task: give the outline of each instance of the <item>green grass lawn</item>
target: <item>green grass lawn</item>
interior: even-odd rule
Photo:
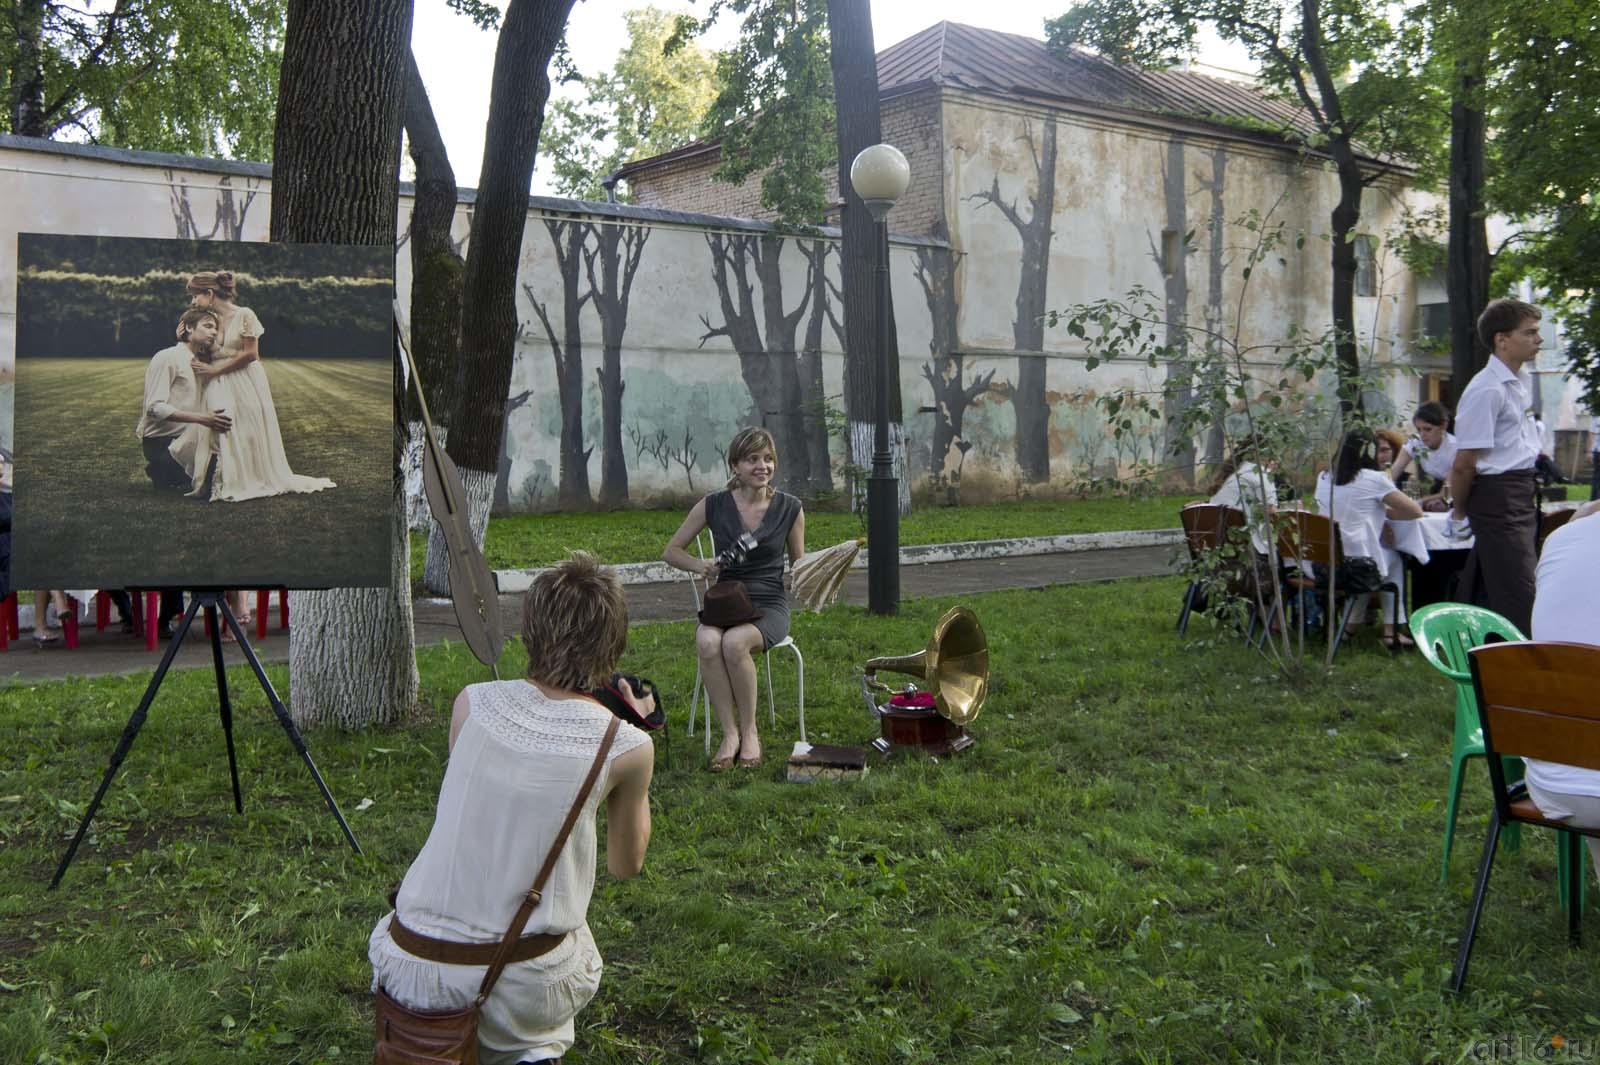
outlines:
[[[391,504],[391,366],[383,360],[265,360],[290,465],[298,473],[333,478],[336,489],[237,502],[202,503],[154,491],[143,471],[145,462],[135,433],[146,363],[127,359],[26,359],[21,362],[15,408],[17,445],[15,573],[28,587],[110,587],[126,584],[189,584],[330,586],[387,581],[385,517]]]
[[[1183,504],[1203,497],[1196,495],[979,504],[959,507],[920,506],[901,521],[900,543],[910,545],[1121,530],[1179,527],[1177,513]],[[662,548],[684,519],[685,511],[631,510],[601,513],[560,513],[498,516],[490,519],[484,552],[492,569],[540,567],[563,559],[569,550],[583,548],[614,564],[659,560]],[[813,550],[865,535],[864,517],[841,511],[807,510],[807,546]],[[426,534],[412,534],[412,579],[420,579],[426,552]]]
[[[969,600],[990,634],[994,684],[971,751],[940,764],[912,757],[852,783],[787,784],[779,765],[716,776],[704,772],[699,740],[679,734],[658,758],[654,837],[643,876],[624,883],[600,875],[589,918],[608,966],[598,999],[579,1017],[574,1063],[1230,1062],[1475,1062],[1475,1040],[1520,1040],[1535,1051],[1557,1033],[1585,1048],[1596,1040],[1596,944],[1567,949],[1549,833],[1524,830],[1522,848],[1498,862],[1466,996],[1443,993],[1489,808],[1482,764],[1470,772],[1449,883],[1437,883],[1453,702],[1449,687],[1415,655],[1391,658],[1363,633],[1329,675],[1292,683],[1265,674],[1253,654],[1199,622],[1185,641],[1171,634],[1182,581],[1166,578],[985,594]],[[241,674],[233,678],[246,814],[232,814],[211,678],[202,670],[171,678],[61,891],[43,890],[145,680],[135,676],[0,690],[0,743],[13,752],[0,769],[0,1062],[334,1063],[370,1058],[367,933],[428,831],[445,752],[445,708],[460,685],[485,674],[458,645],[419,653],[430,712],[412,729],[312,733],[311,748],[368,854],[350,854],[295,756]],[[813,740],[860,743],[876,733],[853,684],[864,657],[919,649],[946,601],[920,600],[885,620],[847,606],[795,617],[795,635],[807,654],[807,719]],[[626,663],[662,684],[680,731],[693,668],[689,625],[637,626]],[[791,669],[780,661],[774,754],[795,737]]]

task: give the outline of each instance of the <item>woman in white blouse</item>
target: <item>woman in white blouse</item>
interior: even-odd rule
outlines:
[[[434,959],[440,948],[494,949],[530,888],[592,764],[613,715],[588,692],[606,683],[626,645],[628,615],[619,580],[589,555],[577,552],[536,579],[524,598],[522,636],[530,660],[527,678],[468,685],[454,701],[446,766],[433,829],[398,889],[396,910],[381,918],[368,940],[375,985],[406,1006],[425,1010],[459,1009],[475,999],[485,967]],[[585,918],[596,874],[596,811],[603,802],[607,812],[607,864],[612,875],[627,879],[641,870],[650,834],[648,791],[653,765],[653,744],[644,732],[622,723],[604,764],[524,930],[524,943],[546,944],[507,966],[479,1013],[479,1061],[484,1065],[558,1061],[575,1040],[575,1016],[598,989],[603,964]],[[648,698],[630,701],[642,717],[654,710]]]
[[[1270,599],[1272,584],[1272,535],[1271,518],[1279,503],[1272,471],[1277,463],[1262,457],[1263,442],[1259,436],[1253,434],[1236,443],[1232,457],[1222,464],[1211,487],[1210,504],[1238,509],[1244,514],[1246,526],[1249,530],[1256,587],[1252,587],[1243,572],[1233,581],[1235,594],[1254,599],[1259,588],[1264,600]]]
[[[1415,520],[1424,514],[1418,503],[1396,488],[1393,481],[1376,466],[1373,433],[1357,428],[1344,436],[1331,474],[1326,470],[1319,475],[1314,495],[1320,511],[1338,523],[1345,557],[1368,557],[1376,562],[1384,582],[1402,586],[1403,578],[1399,553],[1382,541],[1385,520]],[[1391,591],[1381,591],[1385,639],[1409,646],[1412,641],[1395,633],[1393,625],[1407,621],[1405,606]]]
[[[1437,483],[1421,501],[1424,511],[1442,512],[1448,509],[1443,488],[1457,451],[1456,438],[1448,430],[1449,413],[1441,403],[1430,401],[1419,406],[1413,418],[1416,435],[1406,442],[1389,471],[1389,478],[1398,484],[1403,474],[1414,462],[1423,474]]]

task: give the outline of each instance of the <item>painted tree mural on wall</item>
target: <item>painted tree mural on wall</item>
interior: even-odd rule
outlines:
[[[174,221],[176,238],[183,239],[242,241],[248,213],[258,194],[262,181],[254,178],[245,179],[241,195],[236,198],[231,177],[222,177],[217,184],[217,197],[210,229],[202,231],[195,218],[188,184],[171,170],[165,172],[169,193],[169,203]]]
[[[833,286],[827,275],[828,259],[840,255],[839,246],[817,239],[809,242],[799,241],[796,246],[807,259],[812,311],[807,326],[804,345],[799,357],[799,380],[801,396],[801,422],[810,474],[809,487],[812,496],[833,491],[827,422],[827,400],[823,375],[822,341],[825,324],[830,324],[841,347],[844,343],[845,325],[833,312],[833,305],[842,305],[839,289]]]
[[[1188,359],[1187,307],[1188,303],[1187,256],[1190,234],[1187,222],[1185,142],[1181,135],[1169,138],[1162,170],[1165,212],[1163,233],[1149,241],[1152,258],[1164,278],[1165,316],[1165,343],[1171,355],[1167,365],[1163,402],[1163,420],[1169,428],[1165,451],[1173,461],[1176,474],[1190,487],[1194,482],[1195,449],[1192,438],[1183,426],[1182,416],[1192,401],[1192,364]]]
[[[949,248],[917,247],[914,270],[928,306],[932,325],[930,344],[931,361],[922,364],[922,373],[932,390],[935,410],[929,475],[936,490],[943,487],[953,495],[958,492],[965,456],[973,445],[963,437],[963,419],[968,408],[990,388],[995,371],[977,375],[970,383],[964,379],[964,359],[957,349],[958,291],[955,280],[955,255]],[[954,469],[949,468],[951,447],[957,451]]]
[[[1223,288],[1226,265],[1225,256],[1226,217],[1224,200],[1227,153],[1219,144],[1212,151],[1211,176],[1200,185],[1209,194],[1210,206],[1207,225],[1209,240],[1207,260],[1207,296],[1204,317],[1208,337],[1219,337],[1223,322]],[[1214,468],[1223,462],[1225,410],[1219,409],[1208,420],[1210,426],[1204,452],[1204,463]]]
[[[560,468],[556,500],[562,509],[584,508],[593,504],[587,468],[592,448],[583,447],[583,343],[581,309],[594,295],[593,289],[582,291],[580,276],[590,226],[578,218],[549,217],[544,220],[554,246],[558,274],[562,282],[562,332],[558,335],[544,304],[536,299],[530,285],[522,286],[547,335],[555,365],[561,426],[559,442]]]
[[[622,403],[625,385],[622,376],[622,346],[633,282],[651,229],[641,226],[604,223],[590,226],[594,243],[584,243],[582,250],[590,294],[601,322],[602,364],[596,371],[601,393],[602,453],[600,503],[609,506],[621,505],[628,500],[627,458],[622,445]]]
[[[1052,240],[1058,132],[1054,120],[1042,122],[1041,144],[1035,143],[1032,123],[1025,123],[1021,140],[1026,144],[1033,166],[1033,193],[1029,200],[1028,217],[1024,220],[1015,200],[1008,202],[1001,195],[997,174],[990,187],[967,198],[996,208],[1015,229],[1022,243],[1021,264],[1013,326],[1015,349],[1018,353],[1018,375],[1011,394],[1016,418],[1015,455],[1023,479],[1037,484],[1049,480],[1049,403],[1046,391],[1047,362],[1042,353],[1050,245]]]
[[[779,478],[789,489],[800,494],[813,495],[816,473],[811,462],[815,447],[808,446],[799,353],[796,346],[798,326],[813,298],[816,274],[823,264],[823,254],[807,254],[807,276],[802,297],[794,310],[785,312],[780,263],[786,239],[769,233],[751,234],[713,232],[705,235],[711,255],[713,280],[717,288],[722,325],[713,325],[708,314],[700,317],[706,329],[699,346],[716,337],[727,337],[739,357],[741,375],[751,395],[756,422],[772,432],[780,454]],[[761,288],[757,298],[752,280]]]

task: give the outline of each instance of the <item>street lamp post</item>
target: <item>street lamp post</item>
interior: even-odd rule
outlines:
[[[897,611],[899,598],[898,540],[899,496],[889,443],[889,393],[894,371],[889,344],[889,291],[887,214],[909,185],[910,173],[904,154],[889,144],[876,144],[858,153],[850,168],[851,186],[875,221],[873,268],[875,287],[875,340],[879,361],[875,408],[874,451],[867,496],[869,612],[890,615]]]

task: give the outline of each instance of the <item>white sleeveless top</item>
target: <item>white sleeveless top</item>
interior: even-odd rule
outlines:
[[[545,857],[589,769],[612,714],[593,700],[552,700],[526,680],[473,684],[466,689],[469,712],[449,758],[430,835],[406,874],[398,894],[398,908],[407,926],[422,934],[462,942],[494,942],[502,936]],[[479,1027],[486,1062],[557,1056],[572,1044],[572,1018],[597,989],[602,964],[585,921],[594,883],[597,845],[594,817],[615,758],[649,741],[643,731],[623,722],[599,777],[558,859],[524,933],[575,933],[549,954],[507,967],[486,1006]],[[454,1008],[472,1000],[484,971],[482,966],[441,965],[411,956],[389,940],[387,913],[374,929],[368,946],[375,981],[403,1002],[421,1009]]]

